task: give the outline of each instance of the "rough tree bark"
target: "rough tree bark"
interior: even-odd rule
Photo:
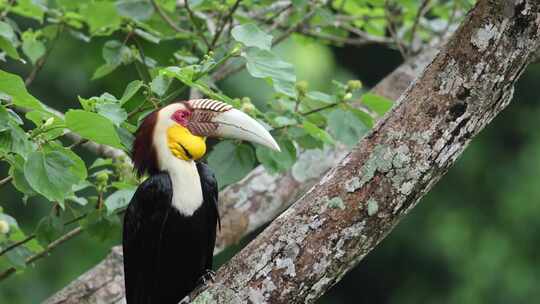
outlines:
[[[321,151],[310,151],[301,153],[297,163],[291,170],[279,175],[272,175],[266,172],[262,166],[258,167],[241,181],[221,191],[220,196],[220,212],[222,219],[222,228],[218,236],[214,254],[218,254],[227,247],[237,243],[241,238],[268,223],[294,202],[297,198],[318,181],[322,175],[335,165],[345,156],[348,151],[344,146],[336,149]],[[110,254],[99,264],[47,300],[45,303],[116,303],[122,301],[124,294],[122,260],[122,252],[119,246],[113,248]],[[393,100],[397,99],[435,56],[438,50],[434,47],[428,49],[410,61],[404,63],[381,81],[373,88],[372,92]]]
[[[447,171],[474,136],[488,124],[511,100],[515,83],[531,59],[540,42],[540,5],[537,0],[480,0],[447,45],[436,57],[413,86],[408,89],[394,108],[352,152],[292,206],[280,216],[252,242],[220,269],[215,282],[192,300],[196,303],[312,303],[378,244]]]
[[[441,176],[457,157],[470,139],[506,105],[510,98],[514,82],[526,65],[529,54],[538,45],[538,4],[531,1],[481,1],[444,51],[440,53],[421,79],[404,97],[402,101],[356,150],[351,154],[322,181],[220,271],[216,284],[197,299],[213,299],[225,303],[236,299],[257,301],[298,302],[315,299],[372,248]],[[286,206],[288,201],[298,194],[294,186],[309,185],[326,169],[322,167],[318,173],[306,178],[295,176],[294,170],[280,177],[269,176],[258,169],[239,185],[227,189],[222,195],[226,218],[230,218],[231,227],[225,229],[219,243],[221,248],[262,224]],[[122,299],[121,257],[116,248],[108,259],[48,301],[48,303],[113,303]],[[391,97],[399,95],[399,88],[406,87],[415,71],[405,67],[399,70],[376,88],[377,93]],[[398,90],[387,90],[397,84]],[[280,189],[294,190],[281,193]]]

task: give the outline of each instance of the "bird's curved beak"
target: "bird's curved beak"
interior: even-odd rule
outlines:
[[[189,130],[194,134],[200,136],[219,138],[226,138],[244,140],[260,144],[276,151],[280,151],[279,146],[269,132],[257,121],[241,111],[228,106],[217,111],[215,109],[209,109],[207,105],[205,108],[197,108],[196,104],[193,104],[193,111],[192,118],[188,126]]]
[[[218,137],[244,140],[260,144],[265,146],[273,150],[280,151],[280,148],[269,132],[258,122],[240,110],[235,109],[231,109],[215,116],[213,120],[218,126],[215,132],[215,136]]]

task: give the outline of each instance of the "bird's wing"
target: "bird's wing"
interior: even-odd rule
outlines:
[[[206,164],[199,162],[197,164],[198,172],[200,177],[204,203],[209,210],[208,214],[209,218],[208,221],[213,224],[210,229],[210,235],[208,239],[208,252],[210,253],[206,264],[206,269],[212,269],[212,262],[214,246],[215,246],[216,232],[217,227],[221,228],[218,206],[218,186],[217,181],[212,171]]]
[[[150,177],[139,186],[130,203],[124,216],[123,239],[124,265],[126,288],[126,294],[127,302],[131,304],[148,303],[158,286],[147,286],[148,278],[155,277],[156,265],[158,261],[160,238],[155,236],[160,236],[165,223],[166,222],[172,196],[172,188],[169,175],[165,173],[160,173]],[[140,288],[140,286],[145,286],[145,288]]]

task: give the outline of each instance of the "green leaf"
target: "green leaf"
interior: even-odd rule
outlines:
[[[9,236],[9,240],[14,243],[17,243],[27,238],[27,235],[20,229],[16,223],[17,222],[13,223],[14,219],[11,223],[8,219],[8,223],[10,224],[10,229],[11,231]],[[35,253],[39,252],[43,250],[42,246],[40,246],[36,239],[29,241],[25,243],[24,247],[30,251],[30,252]],[[7,216],[4,214],[0,214],[0,220],[2,220],[3,216]]]
[[[121,64],[126,64],[132,62],[132,54],[129,48],[119,41],[115,40],[110,40],[105,43],[102,51],[102,55],[107,64],[113,66],[117,66]]]
[[[8,111],[4,106],[0,106],[0,132],[2,132],[10,129],[10,128],[12,124],[12,119]]]
[[[82,173],[77,172],[81,167],[72,159],[71,155],[56,150],[47,152],[34,152],[30,154],[24,168],[24,174],[26,179],[33,189],[51,201],[56,201],[62,204],[64,200],[72,191],[72,187],[76,184],[81,181]]]
[[[38,40],[35,33],[28,31],[23,34],[23,40],[22,49],[24,53],[30,60],[34,65],[38,59],[42,57],[46,52],[46,48],[44,43]]]
[[[96,105],[96,109],[97,113],[109,119],[114,125],[118,126],[127,119],[128,115],[126,111],[117,103],[99,103]]]
[[[164,75],[160,74],[154,78],[150,84],[151,90],[154,93],[161,97],[165,94],[172,80],[172,79]]]
[[[233,38],[237,41],[243,44],[248,47],[255,47],[264,50],[270,50],[272,43],[272,36],[266,33],[261,30],[253,23],[248,24],[240,25],[234,27],[231,32]]]
[[[88,200],[87,199],[83,197],[79,197],[75,195],[71,195],[71,196],[66,197],[66,201],[71,202],[73,202],[79,205],[84,206],[88,204]]]
[[[66,113],[65,119],[67,127],[84,138],[103,144],[118,148],[122,148],[120,139],[114,128],[113,123],[106,118],[98,114],[81,110],[71,110]]]
[[[329,104],[337,103],[337,99],[335,96],[326,94],[326,93],[321,92],[317,91],[312,91],[307,93],[307,97],[311,99],[316,101],[320,101],[324,103]]]
[[[14,177],[12,182],[16,189],[21,192],[28,197],[36,195],[36,192],[32,188],[26,179],[24,175],[24,165],[25,161],[20,155],[16,155],[13,159],[13,161],[9,171],[9,174]]]
[[[104,210],[95,210],[87,215],[85,219],[81,220],[80,224],[88,234],[97,239],[101,241],[117,237],[120,232],[119,229],[121,226],[119,221],[118,216],[114,215],[108,216],[104,213]]]
[[[44,110],[44,109],[40,102],[35,98],[27,92],[26,88],[22,79],[17,75],[13,74],[0,70],[0,92],[9,95],[12,99],[12,101],[15,105],[30,109],[37,110]]]
[[[331,144],[335,143],[334,142],[332,138],[327,132],[322,129],[321,129],[314,124],[306,120],[303,123],[303,127],[306,132],[312,137],[324,143]]]
[[[134,33],[140,37],[152,43],[158,44],[161,40],[160,38],[155,35],[141,29],[138,29],[138,28],[134,30]]]
[[[253,48],[249,48],[243,55],[247,62],[247,69],[250,75],[257,78],[271,79],[274,89],[278,92],[294,98],[296,95],[295,87],[296,77],[293,65],[282,60],[270,51]]]
[[[105,205],[107,209],[107,213],[110,214],[114,213],[117,210],[126,207],[129,203],[135,192],[135,191],[134,187],[133,189],[125,189],[119,190],[115,192],[109,196],[107,198],[105,201]]]
[[[171,13],[172,13],[175,11],[176,7],[176,0],[156,0],[157,3],[165,10]],[[191,1],[190,2],[191,4]]]
[[[146,20],[150,18],[154,12],[154,8],[151,3],[147,0],[120,0],[115,3],[118,13],[122,16],[127,17],[138,21],[142,21]]]
[[[292,141],[285,139],[278,139],[278,144],[281,148],[281,152],[274,151],[267,148],[263,146],[258,145],[256,149],[256,154],[257,158],[269,172],[276,173],[284,171],[290,168],[294,165],[296,158],[296,149]]]
[[[120,102],[122,105],[126,103],[128,101],[142,88],[144,84],[143,82],[139,80],[135,80],[135,81],[130,82],[127,86],[120,100]]]
[[[26,266],[26,260],[31,254],[26,248],[21,246],[18,246],[13,249],[7,252],[6,255],[7,258],[11,264],[13,266],[18,269],[27,267]]]
[[[105,159],[101,158],[97,158],[94,162],[94,163],[88,168],[93,169],[104,166],[108,166],[113,164],[112,159],[109,158]]]
[[[347,111],[349,111],[355,115],[366,127],[370,129],[373,127],[374,123],[374,118],[369,114],[362,110],[355,108],[354,108],[349,105],[345,105]]]
[[[80,13],[84,18],[84,19],[89,25],[91,34],[96,35],[102,34],[107,35],[113,32],[119,28],[121,24],[122,20],[116,11],[115,4],[111,2],[105,1],[101,1],[99,2],[92,2],[81,6]]]
[[[35,144],[29,140],[28,134],[19,126],[20,118],[16,117],[3,107],[0,106],[0,152],[9,153],[15,153],[25,158],[27,157],[27,155],[35,150]]]
[[[101,66],[93,73],[92,80],[95,80],[103,77],[113,72],[118,66],[119,65],[113,65],[105,64]]]
[[[208,164],[213,169],[219,184],[220,188],[232,183],[239,181],[253,169],[256,163],[255,154],[251,146],[246,144],[235,144],[231,141],[223,141],[214,146],[208,157]]]
[[[10,57],[16,60],[19,60],[20,58],[19,54],[18,54],[17,50],[13,45],[13,44],[3,37],[0,37],[0,49],[4,51]]]
[[[53,241],[61,235],[64,230],[64,224],[60,217],[54,216],[45,216],[38,224],[35,233],[37,238],[39,242],[43,244],[47,244]]]
[[[37,20],[42,23],[43,21],[44,14],[47,9],[47,7],[42,4],[39,4],[40,1],[36,0],[18,0],[16,6],[11,9],[16,14]]]
[[[6,23],[7,22],[0,21],[0,37],[2,37],[6,39],[10,42],[13,43],[17,41],[17,37],[13,29],[10,24]]]
[[[369,129],[363,123],[356,115],[351,112],[340,109],[336,109],[328,115],[328,128],[331,134],[338,140],[350,147],[354,146],[362,136],[366,134]]]
[[[117,127],[116,130],[120,138],[121,142],[123,146],[125,151],[131,151],[135,138],[131,132],[126,129],[122,127]]]
[[[369,93],[362,95],[362,103],[363,103],[368,107],[379,115],[384,115],[393,105],[393,101],[384,97],[377,95]]]

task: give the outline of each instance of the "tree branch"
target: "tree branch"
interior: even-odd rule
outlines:
[[[453,37],[415,83],[400,99],[398,103],[355,148],[347,157],[323,177],[321,181],[278,218],[253,241],[218,271],[215,283],[198,293],[192,302],[219,303],[312,303],[334,284],[376,246],[439,180],[453,164],[469,143],[511,100],[515,84],[540,44],[540,4],[535,0],[480,0]]]
[[[326,171],[338,163],[347,152],[346,147],[339,147],[335,150],[311,151],[302,153],[293,168],[287,172],[279,175],[272,175],[266,172],[262,166],[258,167],[240,182],[228,187],[220,193],[220,212],[222,220],[222,228],[219,233],[214,254],[218,254],[227,247],[237,243],[243,237],[253,232],[269,222],[284,210],[305,191],[315,184]],[[107,258],[102,262],[50,298],[44,303],[85,303],[115,303],[123,298],[124,294],[122,256],[122,251],[120,247],[115,247]],[[372,92],[395,101],[405,90],[437,53],[437,49],[433,47],[415,58],[411,61],[403,64],[373,88]]]
[[[27,258],[25,262],[28,265],[45,256],[57,247],[65,242],[78,235],[82,232],[82,227],[77,227],[62,236],[49,244],[45,249]],[[1,281],[8,277],[16,272],[16,267],[10,267],[0,273],[0,281]]]

